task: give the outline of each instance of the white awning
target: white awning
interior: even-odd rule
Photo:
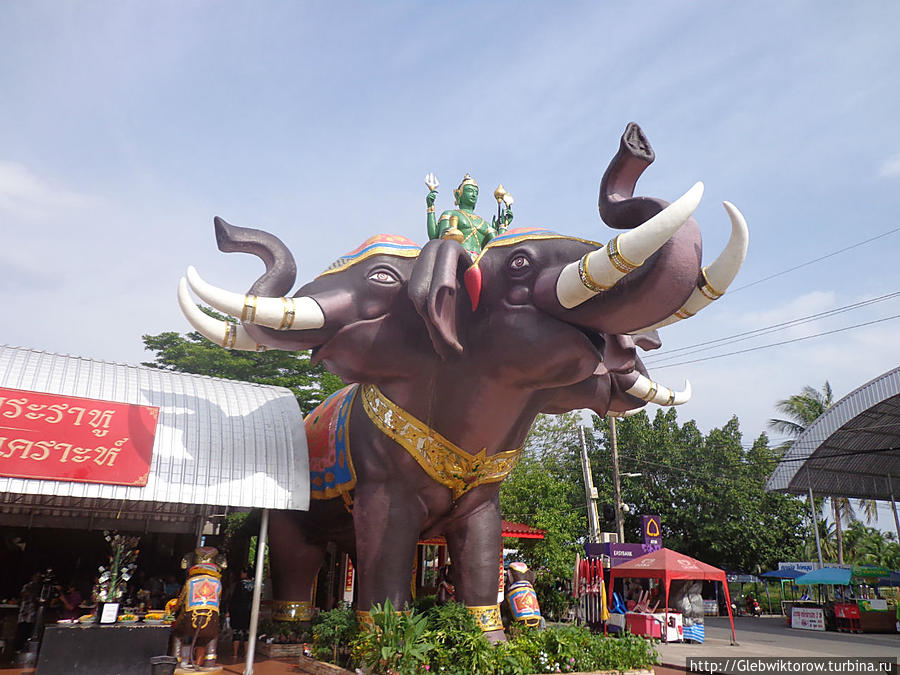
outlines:
[[[896,368],[865,384],[841,399],[814,421],[792,444],[767,482],[766,490],[805,494],[810,487],[816,495],[886,500],[900,495],[900,368]]]
[[[159,407],[159,414],[148,481],[145,487],[0,477],[0,513],[36,514],[48,518],[63,516],[102,520],[112,517],[140,520],[195,521],[198,513],[211,513],[211,507],[232,507],[307,510],[310,501],[307,445],[301,412],[290,389],[172,372],[146,367],[103,362],[0,345],[0,387]]]

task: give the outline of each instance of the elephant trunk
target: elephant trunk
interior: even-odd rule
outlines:
[[[204,281],[193,267],[188,268],[186,278],[179,283],[178,300],[184,314],[195,329],[210,340],[228,349],[260,351],[267,348],[302,349],[295,336],[287,336],[281,331],[315,331],[323,327],[325,322],[324,313],[316,301],[307,297],[286,297],[296,279],[296,264],[287,247],[275,236],[260,230],[233,226],[217,216],[214,221],[218,247],[224,252],[244,252],[253,254],[263,260],[267,270],[252,286],[248,294],[235,293],[218,288]],[[213,309],[239,319],[240,323],[222,321],[201,311],[191,299],[188,288]],[[315,334],[310,334],[309,347],[315,347],[319,342]]]
[[[261,230],[231,225],[219,217],[215,217],[214,222],[217,245],[221,252],[240,252],[249,253],[258,257],[264,262],[266,271],[251,287],[249,293],[254,295],[269,296],[286,296],[295,282],[297,270],[293,256],[283,242],[277,237]]]
[[[637,181],[646,168],[654,161],[655,155],[648,140],[639,126],[633,122],[628,124],[621,138],[619,150],[611,161],[600,183],[598,206],[601,218],[609,226],[616,229],[631,229],[653,217],[667,206],[667,202],[660,199],[647,197],[634,197],[634,189]]]

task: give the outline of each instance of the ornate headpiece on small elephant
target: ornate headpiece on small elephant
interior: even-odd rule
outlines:
[[[477,183],[467,172],[463,179],[457,188],[453,191],[454,196],[454,200],[457,205],[459,204],[459,197],[464,186],[469,185],[474,185],[477,189],[478,185]]]
[[[198,574],[208,574],[218,577],[222,576],[220,570],[227,568],[227,562],[225,556],[219,553],[215,547],[199,547],[194,551],[187,554],[182,558],[181,565],[181,569],[188,569],[188,577]]]

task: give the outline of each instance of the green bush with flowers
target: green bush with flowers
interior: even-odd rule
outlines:
[[[408,675],[430,673],[445,675],[527,675],[533,673],[561,673],[600,670],[624,670],[650,667],[659,662],[654,644],[644,638],[627,634],[616,638],[597,635],[580,626],[552,626],[542,630],[513,626],[508,631],[508,642],[494,646],[485,639],[473,617],[464,606],[454,603],[432,607],[425,613],[400,613],[387,601],[383,606],[375,605],[371,613],[375,629],[360,631],[350,638],[350,663],[370,675]],[[326,649],[316,649],[320,658],[329,656],[328,651],[337,652],[332,641]],[[346,638],[352,631],[348,628],[341,636]],[[336,622],[343,627],[346,623],[343,619]]]

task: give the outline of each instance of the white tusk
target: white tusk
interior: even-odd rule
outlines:
[[[625,418],[633,416],[641,412],[644,408],[636,408],[621,412],[615,412],[611,411],[607,413],[607,415],[619,418]]]
[[[260,345],[248,335],[246,329],[239,324],[222,321],[214,318],[201,311],[189,296],[187,280],[183,277],[179,280],[178,293],[178,301],[183,313],[195,330],[211,341],[228,349],[248,351],[263,351],[267,348]]]
[[[652,380],[641,374],[638,374],[638,379],[630,388],[626,390],[626,393],[646,401],[654,403],[663,406],[680,405],[687,402],[691,396],[691,388],[689,380],[685,382],[685,389],[680,392],[676,392],[658,384]]]
[[[214,287],[203,280],[193,266],[188,266],[187,279],[191,288],[200,299],[219,311],[240,318],[241,321],[282,330],[300,330],[321,328],[325,321],[324,315],[318,304],[311,298],[306,297],[294,298],[276,298],[239,294]]]
[[[698,182],[680,198],[636,228],[620,234],[603,247],[587,254],[579,261],[571,263],[562,270],[557,282],[557,298],[563,307],[570,309],[586,301],[602,291],[607,290],[627,274],[638,268],[656,251],[664,245],[691,216],[699,204],[703,194],[703,182]]]
[[[732,223],[732,230],[730,238],[724,250],[714,262],[701,270],[701,276],[699,283],[683,306],[667,319],[634,332],[641,332],[662,327],[693,316],[701,310],[723,295],[737,275],[746,257],[749,240],[748,228],[744,217],[734,205],[727,201],[722,203]]]

